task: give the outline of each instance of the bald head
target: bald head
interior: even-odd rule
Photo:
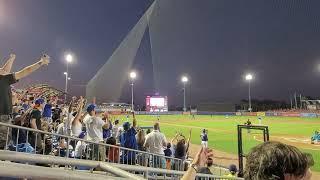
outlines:
[[[160,125],[159,124],[157,121],[154,125],[154,130],[159,130]]]

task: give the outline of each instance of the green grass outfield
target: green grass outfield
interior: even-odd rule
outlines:
[[[192,136],[191,140],[193,144],[200,144],[200,133],[203,128],[208,129],[209,146],[212,148],[237,155],[238,151],[237,146],[237,124],[243,124],[249,118],[253,124],[258,124],[257,117],[250,116],[227,116],[229,117],[223,116],[196,115],[194,120],[190,115],[160,115],[160,127],[162,132],[170,139],[174,136],[177,131],[181,132],[187,137],[190,128],[192,128]],[[320,118],[282,117],[262,117],[262,124],[269,126],[270,140],[275,140],[271,136],[305,139],[310,139],[311,136],[316,129],[320,130]],[[243,133],[244,141],[244,150],[246,154],[252,147],[260,143],[260,142],[253,137],[262,137],[254,131],[249,134],[246,132]],[[311,153],[313,155],[315,162],[315,166],[311,169],[320,172],[320,148],[307,145],[299,148],[303,151]],[[152,126],[157,119],[157,117],[153,115],[138,115],[136,116],[139,126]],[[126,118],[120,116],[120,120],[123,122]]]

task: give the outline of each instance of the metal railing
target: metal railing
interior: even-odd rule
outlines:
[[[43,179],[50,180],[61,180],[65,179],[72,180],[84,180],[93,179],[97,180],[116,179],[127,179],[113,176],[109,176],[105,175],[86,172],[76,171],[67,170],[59,168],[51,168],[38,166],[28,165],[29,164],[14,163],[5,161],[1,161],[0,164],[0,179],[22,179],[43,180]]]
[[[57,157],[42,155],[34,154],[30,154],[18,152],[6,151],[1,150],[0,153],[0,160],[7,160],[21,163],[38,164],[47,165],[51,165],[51,167],[54,167],[54,165],[61,165],[74,166],[78,165],[79,166],[84,165],[91,168],[99,168],[116,176],[116,177],[120,177],[138,180],[144,179],[140,177],[123,170],[122,170],[107,163],[105,163],[97,161],[90,161],[73,159],[66,160],[65,158],[61,157]],[[21,176],[29,176],[33,174],[37,174],[41,176],[46,174],[46,175],[54,177],[58,177],[59,173],[55,172],[56,170],[53,172],[57,174],[52,174],[52,172],[40,172],[35,171],[31,171],[32,173],[21,174],[23,175]],[[7,172],[1,171],[0,172],[1,176],[8,176],[12,177],[12,175]],[[18,167],[23,165],[22,164],[14,163],[15,164],[10,164],[6,164],[14,167]],[[36,169],[34,170],[39,169],[38,166],[27,165],[31,168]],[[48,168],[49,170],[50,171],[50,169],[56,169],[54,168]],[[20,174],[20,171],[19,173],[15,172],[12,173]],[[20,176],[22,175],[18,175],[16,176]],[[18,170],[19,171],[22,169]]]
[[[4,150],[8,150],[12,151],[21,152],[33,153],[37,154],[58,156],[68,158],[92,160],[103,161],[120,164],[139,165],[139,166],[182,171],[184,168],[184,162],[180,159],[171,157],[167,157],[163,155],[142,151],[127,148],[103,143],[99,143],[82,139],[75,137],[58,134],[29,128],[0,122],[0,127],[3,126],[7,128],[7,135]]]
[[[179,179],[183,176],[185,172],[181,171],[170,170],[155,168],[111,163],[87,160],[79,159],[66,159],[62,157],[57,157],[35,154],[30,154],[18,152],[6,151],[0,150],[0,160],[7,160],[22,163],[34,164],[37,163],[51,165],[51,167],[57,167],[57,165],[61,165],[69,167],[67,172],[65,167],[63,172],[61,168],[57,169],[58,168],[50,168],[40,167],[29,165],[21,164],[6,162],[0,162],[0,176],[4,177],[29,178],[34,178],[36,177],[40,179],[43,177],[53,179],[64,179],[64,177],[72,179],[77,179],[81,174],[81,179],[90,179],[92,178],[99,179],[103,178],[97,171],[88,171],[85,174],[83,171],[79,172],[75,167],[80,166],[85,166],[91,169],[100,167],[103,171],[108,172],[116,176],[108,176],[104,173],[104,178],[118,179],[117,178],[116,175],[124,178],[135,179],[140,179],[143,177],[147,179]],[[227,180],[229,179],[244,180],[240,178],[234,178],[226,177],[204,174],[197,174],[196,179],[206,180],[210,179],[217,180]],[[2,166],[13,168],[8,171],[5,171]],[[20,169],[27,166],[27,171]],[[87,173],[91,172],[92,174]]]

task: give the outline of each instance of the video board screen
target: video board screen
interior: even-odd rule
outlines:
[[[158,111],[162,112],[164,111],[168,111],[167,98],[166,96],[147,96],[146,99],[146,110],[149,111]]]
[[[150,100],[150,106],[163,107],[165,104],[165,99],[162,97],[157,98],[151,97]]]

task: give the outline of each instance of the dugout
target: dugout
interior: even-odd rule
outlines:
[[[236,105],[232,103],[228,103],[214,102],[204,102],[206,103],[201,103],[197,105],[197,110],[199,111],[216,112],[235,112],[236,108]]]

